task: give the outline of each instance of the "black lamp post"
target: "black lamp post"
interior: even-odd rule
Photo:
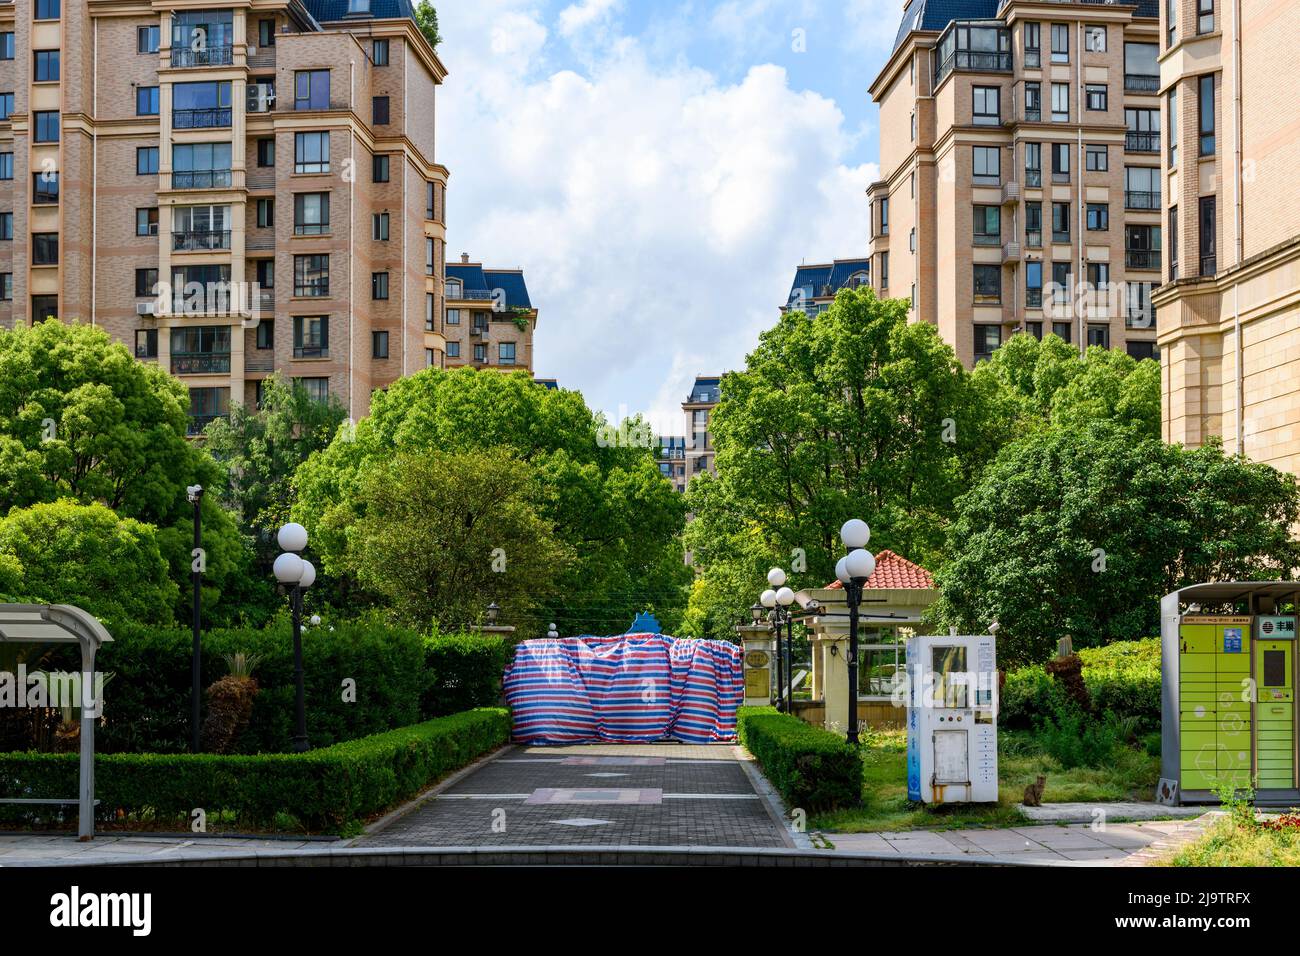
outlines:
[[[859,609],[864,585],[875,569],[876,562],[873,555],[864,549],[870,538],[870,530],[865,522],[855,518],[845,522],[841,530],[841,540],[849,551],[836,565],[836,575],[844,587],[849,613],[849,645],[846,661],[848,668],[848,708],[847,741],[854,744],[858,743],[857,699],[858,695],[858,641]]]
[[[302,525],[291,522],[280,529],[277,540],[284,552],[276,558],[273,568],[277,580],[290,588],[290,597],[294,650],[296,728],[293,744],[295,751],[304,753],[308,748],[308,739],[306,727],[304,673],[302,658],[302,593],[314,583],[316,573],[313,565],[297,554],[305,548],[307,541],[307,531]]]
[[[775,640],[775,664],[776,686],[775,705],[778,711],[783,711],[784,694],[783,689],[784,677],[782,667],[782,637],[780,613],[777,607],[777,593],[775,589],[769,588],[762,592],[759,603],[766,609],[768,621]]]
[[[197,753],[200,749],[201,692],[201,584],[202,572],[200,568],[206,563],[202,560],[201,541],[201,504],[204,488],[198,484],[187,487],[187,499],[193,506],[192,599],[192,626],[193,630],[191,671],[192,681],[191,724],[191,752]]]

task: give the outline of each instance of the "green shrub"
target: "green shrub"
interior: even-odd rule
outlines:
[[[1162,756],[1162,734],[1158,731],[1154,731],[1143,735],[1141,742],[1142,749],[1150,756],[1158,758]]]
[[[421,705],[422,716],[435,716],[462,711],[473,707],[492,706],[500,702],[501,682],[511,648],[500,635],[462,633],[427,637],[424,643],[426,678],[427,683]]]
[[[1116,642],[1103,647],[1079,650],[1083,664],[1083,677],[1090,694],[1095,713],[1112,713],[1118,719],[1135,718],[1137,733],[1159,729],[1161,719],[1161,655],[1159,638],[1150,638],[1137,641]],[[1045,673],[1041,665],[1032,665],[1009,671],[1001,695],[1000,723],[1005,727],[1031,728],[1043,716],[1056,713],[1065,701],[1060,686]]]
[[[791,809],[798,808],[811,812],[854,806],[860,802],[863,776],[863,763],[859,750],[829,731],[812,726],[793,716],[778,713],[772,707],[741,707],[737,722],[739,740],[755,757],[766,775]]]
[[[202,808],[211,821],[219,814],[231,815],[245,826],[266,826],[287,813],[307,830],[336,832],[355,828],[358,822],[382,811],[509,740],[510,716],[502,707],[469,711],[299,754],[220,755],[204,754],[101,754],[96,757],[96,791],[99,819],[116,820],[120,814],[170,824],[186,822],[195,808]],[[75,754],[0,753],[0,797],[68,798],[76,795],[78,762]],[[50,811],[0,804],[0,820],[27,819]]]
[[[1116,725],[1111,721],[1100,721],[1082,715],[1077,710],[1063,709],[1056,716],[1043,718],[1038,731],[1038,738],[1045,752],[1057,760],[1066,771],[1079,767],[1102,767],[1110,760],[1118,744]]]

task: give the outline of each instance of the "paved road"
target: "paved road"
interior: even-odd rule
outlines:
[[[723,744],[703,746],[668,744],[509,748],[439,793],[436,797],[377,832],[352,843],[358,847],[409,846],[646,846],[789,847],[794,845],[754,783],[736,746]]]

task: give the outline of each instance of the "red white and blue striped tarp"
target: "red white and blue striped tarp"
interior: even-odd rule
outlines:
[[[515,740],[536,744],[561,744],[591,741],[643,742],[665,740],[699,743],[735,740],[736,714],[744,694],[741,648],[723,641],[676,639],[663,634],[643,634],[521,641],[504,678],[505,697],[512,711]]]

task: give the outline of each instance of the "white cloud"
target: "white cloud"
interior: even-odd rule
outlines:
[[[612,12],[620,6],[620,0],[580,0],[580,2],[572,4],[563,9],[559,16],[560,31],[564,36],[569,37],[599,22],[606,21]]]
[[[867,250],[865,186],[877,176],[874,166],[850,167],[846,161],[857,137],[832,99],[791,88],[785,69],[758,64],[731,83],[679,60],[664,64],[648,55],[636,38],[614,35],[580,71],[546,67],[564,53],[550,47],[542,20],[528,4],[488,0],[469,9],[448,7],[446,34],[465,41],[441,50],[452,74],[439,93],[439,160],[449,166],[448,240],[451,257],[463,250],[491,265],[522,266],[540,318],[535,340],[537,373],[583,391],[589,403],[614,415],[623,407],[649,413],[656,425],[682,421],[680,406],[696,373],[717,373],[741,365],[760,330],[774,323],[798,262],[861,255]],[[473,44],[499,41],[494,25],[518,40],[507,63]],[[566,8],[563,14],[605,16],[610,4],[587,0]]]

